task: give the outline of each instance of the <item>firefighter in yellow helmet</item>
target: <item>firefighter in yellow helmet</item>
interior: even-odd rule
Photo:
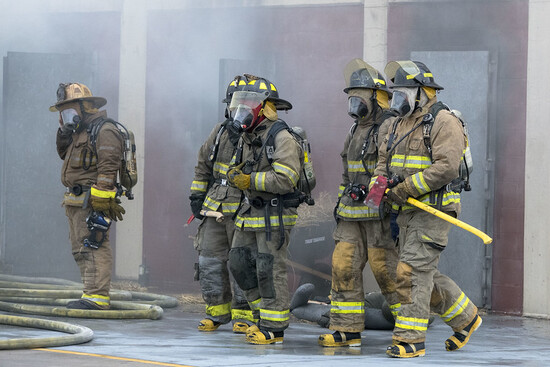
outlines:
[[[233,276],[245,293],[251,307],[259,316],[259,322],[247,330],[247,342],[254,344],[271,344],[283,342],[284,330],[289,326],[289,293],[287,279],[287,250],[291,228],[295,225],[297,218],[297,208],[300,202],[299,193],[296,189],[298,183],[301,166],[301,148],[291,134],[284,127],[275,134],[274,128],[284,123],[278,117],[277,110],[288,110],[292,108],[290,103],[281,99],[275,86],[268,79],[249,76],[248,84],[243,90],[234,92],[230,108],[234,114],[233,128],[243,131],[232,168],[228,171],[228,178],[231,183],[243,191],[244,199],[235,217],[236,230],[233,240],[232,248],[229,255],[230,267]]]
[[[197,219],[202,219],[195,241],[195,246],[199,253],[198,272],[202,295],[206,305],[206,317],[198,323],[198,331],[214,331],[221,325],[232,321],[234,333],[245,333],[246,329],[256,321],[249,306],[243,291],[233,282],[233,293],[229,276],[228,264],[228,255],[231,245],[235,228],[232,218],[238,208],[241,198],[241,191],[229,185],[226,175],[228,168],[232,161],[238,140],[240,136],[232,132],[228,127],[232,120],[231,113],[229,107],[233,93],[247,84],[245,76],[237,76],[229,84],[226,91],[226,97],[222,102],[227,104],[225,121],[216,125],[211,132],[208,138],[200,148],[194,177],[191,187],[190,203],[193,214]],[[218,222],[214,216],[203,216],[201,212],[206,215],[216,213],[223,215],[223,222]]]
[[[110,308],[110,298],[109,294],[111,278],[112,258],[109,236],[109,228],[112,220],[121,220],[125,210],[120,206],[115,185],[123,154],[123,139],[114,124],[108,123],[104,124],[97,134],[95,144],[91,141],[90,134],[93,127],[107,119],[106,111],[98,109],[107,104],[103,97],[94,97],[88,87],[80,83],[59,84],[57,92],[57,102],[50,107],[50,111],[59,113],[59,125],[56,141],[57,151],[63,161],[61,180],[66,189],[63,202],[69,223],[69,233],[73,256],[80,270],[83,287],[83,293],[80,300],[68,302],[67,308],[80,309],[96,309],[101,310]]]
[[[459,176],[459,167],[467,142],[461,123],[441,102],[437,102],[436,91],[443,88],[436,83],[430,70],[421,62],[408,60],[389,62],[384,71],[393,84],[393,94],[391,109],[400,116],[391,126],[381,145],[379,159],[372,182],[380,175],[387,176],[392,184],[386,198],[398,213],[397,222],[399,226],[399,259],[397,269],[397,291],[401,305],[397,316],[393,333],[393,344],[386,349],[388,356],[402,358],[421,356],[425,354],[425,341],[430,311],[439,314],[445,323],[453,329],[454,334],[445,341],[446,349],[452,351],[462,348],[482,322],[475,306],[453,280],[439,272],[437,268],[440,255],[447,245],[450,223],[406,203],[407,198],[412,197],[455,217],[460,214],[460,194],[449,184]]]
[[[339,189],[338,200],[335,210],[337,226],[333,236],[336,243],[332,259],[332,280],[330,322],[329,327],[334,333],[321,335],[318,342],[322,347],[361,346],[361,332],[365,327],[365,299],[363,283],[363,272],[367,260],[392,313],[396,314],[399,306],[395,284],[397,260],[397,247],[391,235],[389,212],[383,206],[379,209],[371,209],[364,203],[368,190],[369,183],[377,162],[379,146],[393,118],[388,112],[390,92],[382,75],[374,68],[362,60],[354,59],[347,64],[344,74],[347,87],[343,91],[348,94],[348,113],[355,121],[346,138],[343,150],[341,154],[343,166],[342,182]]]

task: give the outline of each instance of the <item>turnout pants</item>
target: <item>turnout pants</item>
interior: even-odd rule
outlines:
[[[64,205],[69,224],[69,236],[71,244],[73,256],[80,270],[81,278],[83,285],[83,293],[82,298],[93,301],[103,307],[108,308],[110,303],[110,299],[109,295],[112,269],[112,257],[111,248],[109,240],[109,231],[106,232],[104,241],[98,249],[92,249],[83,245],[84,241],[90,234],[85,221],[91,210],[90,208],[84,209],[80,207]]]
[[[363,270],[368,260],[376,280],[392,311],[396,313],[399,305],[396,289],[397,248],[391,236],[389,216],[383,220],[369,221],[351,221],[339,220],[333,236],[336,243],[332,259],[332,285],[331,296],[330,329],[347,332],[361,332],[364,328],[365,308],[365,298],[363,280]]]
[[[279,241],[280,236],[278,227],[272,227],[271,232],[271,241],[266,241],[266,231],[235,231],[230,256],[230,269],[235,279],[245,294],[249,304],[255,314],[260,316],[258,325],[261,329],[274,332],[285,330],[289,324],[289,302],[290,304],[287,275],[287,249],[291,230],[285,230],[285,240],[281,247]]]
[[[198,230],[195,245],[199,253],[199,278],[202,296],[206,304],[206,316],[214,321],[224,324],[232,320],[240,320],[255,321],[245,296],[243,292],[235,282],[230,281],[228,266],[228,255],[235,230],[234,223],[228,218],[220,224],[213,217],[205,217]]]
[[[440,315],[443,321],[455,331],[461,330],[471,322],[477,313],[477,308],[462,291],[453,280],[439,272],[437,268],[440,256],[448,241],[448,234],[451,224],[424,211],[411,210],[399,213],[397,220],[400,229],[399,250],[399,261],[397,269],[397,290],[401,304],[393,333],[393,339],[400,342],[415,343],[425,341],[430,310]]]

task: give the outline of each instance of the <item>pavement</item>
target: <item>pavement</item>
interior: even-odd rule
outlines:
[[[451,329],[438,319],[429,327],[426,343],[426,356],[404,360],[390,358],[385,355],[385,349],[391,342],[391,330],[367,330],[362,333],[362,348],[323,348],[317,345],[318,335],[328,331],[314,324],[294,320],[286,331],[283,345],[259,346],[247,344],[244,335],[232,334],[231,325],[222,325],[216,332],[199,332],[196,328],[197,323],[202,317],[201,313],[181,306],[173,309],[166,309],[161,320],[113,320],[40,317],[87,326],[95,332],[93,340],[84,344],[44,349],[0,350],[0,367],[56,366],[101,367],[192,366],[275,366],[330,366],[337,367],[362,365],[387,366],[403,363],[414,366],[550,366],[550,320],[487,314],[483,316],[483,323],[463,349],[453,352],[446,352],[443,341],[452,334]],[[0,325],[0,339],[9,338],[59,336],[59,332]]]

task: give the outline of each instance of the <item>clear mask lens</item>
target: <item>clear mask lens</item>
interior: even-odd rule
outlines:
[[[416,91],[415,89],[407,90],[402,90],[395,88],[393,92],[390,109],[397,113],[398,115],[403,117],[407,116],[411,114],[413,110],[415,102]]]
[[[78,125],[81,120],[81,119],[78,113],[75,109],[69,108],[71,109],[66,109],[62,111],[61,112],[61,117],[64,124],[65,125],[75,127]]]

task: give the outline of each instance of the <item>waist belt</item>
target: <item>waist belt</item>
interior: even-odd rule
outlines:
[[[218,179],[220,178],[216,179],[212,182],[222,185],[220,186],[228,186],[228,182],[227,179]]]
[[[271,229],[270,208],[273,207],[277,208],[277,214],[278,214],[280,238],[277,250],[281,248],[285,241],[285,237],[283,215],[283,208],[297,208],[304,199],[303,195],[297,190],[294,192],[283,195],[278,195],[271,199],[265,199],[259,196],[251,199],[245,196],[244,201],[256,209],[265,208],[264,213],[265,228],[267,241],[271,241]]]
[[[285,208],[297,208],[303,200],[298,196],[293,193],[286,197],[286,195],[280,196],[275,197],[271,199],[265,199],[258,196],[254,198],[250,199],[247,197],[244,198],[244,201],[256,209],[260,209],[267,206],[274,207],[279,207],[279,205]]]
[[[78,196],[85,192],[89,191],[91,188],[91,186],[76,184],[75,186],[69,187],[66,188],[67,192],[71,193],[76,196]]]

